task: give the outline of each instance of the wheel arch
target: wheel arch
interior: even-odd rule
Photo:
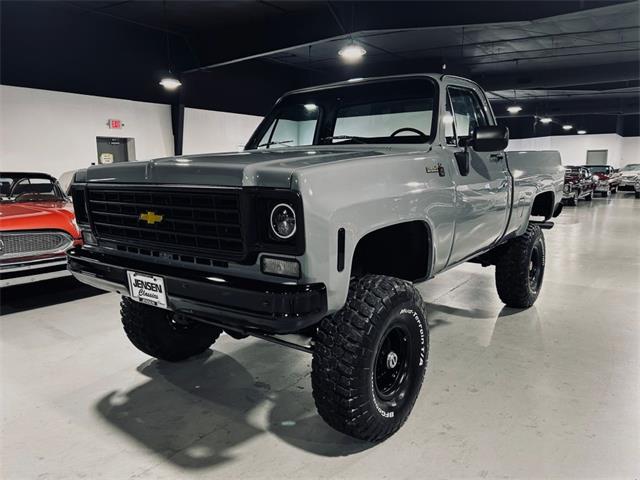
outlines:
[[[552,191],[544,191],[536,195],[532,204],[531,210],[529,216],[539,216],[544,217],[545,221],[549,219],[553,216],[555,209],[555,193]]]
[[[357,242],[354,249],[351,262],[351,276],[360,276],[366,274],[386,275],[414,282],[424,280],[431,275],[433,261],[435,253],[431,226],[424,220],[412,220],[389,225],[382,226],[366,233]]]

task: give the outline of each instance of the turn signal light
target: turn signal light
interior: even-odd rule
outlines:
[[[285,259],[286,258],[265,257],[261,257],[261,271],[266,274],[276,275],[291,278],[300,278],[300,265],[297,260]]]

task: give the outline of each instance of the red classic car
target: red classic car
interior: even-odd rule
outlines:
[[[593,178],[596,183],[596,193],[600,193],[604,197],[608,197],[610,193],[616,193],[621,180],[621,176],[618,170],[609,165],[582,165],[588,169],[593,176]]]
[[[578,199],[584,199],[588,201],[592,200],[596,185],[592,175],[587,168],[576,166],[566,166],[563,191],[563,203],[573,206],[577,205]]]
[[[5,172],[0,174],[0,287],[22,284],[67,275],[65,251],[72,246],[81,244],[81,237],[75,221],[71,200],[65,195],[55,178],[43,173]]]

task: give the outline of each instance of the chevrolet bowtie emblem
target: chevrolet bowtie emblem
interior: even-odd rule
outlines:
[[[164,216],[160,214],[156,214],[156,213],[152,211],[147,211],[149,212],[144,212],[139,215],[139,220],[140,220],[144,221],[150,225],[162,222]]]

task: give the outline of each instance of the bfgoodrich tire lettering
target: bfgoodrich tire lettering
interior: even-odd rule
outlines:
[[[537,225],[529,225],[525,234],[510,241],[496,264],[495,276],[497,289],[500,299],[508,306],[518,308],[526,308],[531,306],[536,300],[540,292],[544,275],[546,250],[542,231]]]
[[[125,332],[130,341],[141,351],[153,357],[163,360],[173,362],[181,361],[205,351],[214,343],[221,333],[221,329],[197,322],[178,322],[171,311],[139,303],[124,296],[121,302],[121,318]]]
[[[334,315],[322,321],[316,336],[312,374],[313,394],[319,414],[330,425],[337,430],[359,439],[371,441],[381,441],[396,432],[408,418],[421,388],[428,357],[428,327],[421,297],[412,284],[399,279],[376,275],[368,275],[352,283],[345,307]]]

